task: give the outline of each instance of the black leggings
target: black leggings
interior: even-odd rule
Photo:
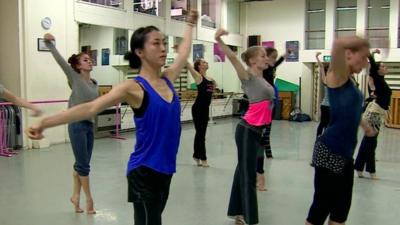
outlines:
[[[261,129],[257,130],[242,120],[237,126],[235,136],[236,143],[237,147],[238,161],[235,172],[231,192],[228,210],[228,216],[234,216],[243,215],[244,219],[247,224],[258,224],[258,210],[256,186],[256,158],[257,152],[261,147],[260,143],[261,133]]]
[[[271,123],[267,125],[266,125],[261,138],[261,144],[264,148],[265,156],[268,158],[272,158],[272,152],[271,148],[270,139],[271,127],[272,123]],[[262,155],[261,157],[261,155],[257,157],[257,173],[263,174],[264,172],[264,156]]]
[[[344,168],[343,174],[337,174],[325,168],[315,167],[314,188],[314,198],[308,214],[307,221],[314,225],[323,225],[328,215],[332,221],[339,223],[344,223],[347,219],[351,204],[354,174],[353,165],[354,164],[350,163]]]
[[[375,152],[377,145],[377,140],[378,136],[370,137],[364,136],[362,142],[361,142],[357,157],[355,163],[355,170],[359,171],[363,171],[365,166],[367,172],[371,173],[375,173],[376,172],[375,163]]]
[[[194,140],[194,151],[193,158],[203,160],[207,160],[206,151],[206,146],[205,142],[206,134],[209,118],[209,107],[203,106],[205,107],[202,107],[194,105],[192,108],[192,115],[195,128],[196,132]]]
[[[330,120],[330,108],[329,106],[321,105],[320,107],[321,113],[320,122],[317,129],[317,137],[321,135],[326,128],[328,127]]]
[[[133,202],[134,214],[134,225],[162,225],[162,213],[166,205],[169,194],[169,192],[172,175],[163,174],[147,167],[142,166],[131,171],[127,177],[128,181],[128,201]]]

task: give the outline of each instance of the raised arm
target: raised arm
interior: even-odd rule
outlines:
[[[379,49],[375,49],[368,58],[369,59],[370,67],[369,75],[373,78],[376,78],[374,77],[379,76],[379,66],[376,62],[374,58],[375,53],[376,54],[380,54],[380,50]]]
[[[26,108],[32,110],[32,116],[40,116],[42,113],[42,111],[35,105],[15,95],[7,89],[3,88],[2,91],[0,90],[0,96],[1,96],[6,100],[18,106]],[[1,86],[0,88],[1,89]]]
[[[194,80],[195,80],[196,84],[200,84],[202,80],[202,77],[200,73],[196,71],[192,65],[188,62],[187,63],[187,67],[190,73]]]
[[[73,80],[74,78],[77,74],[73,69],[67,62],[60,54],[54,45],[52,41],[55,41],[55,39],[53,35],[48,33],[44,35],[44,38],[46,46],[50,49],[51,53],[56,61],[64,72],[67,77],[68,80]]]
[[[235,53],[227,46],[221,38],[222,36],[227,35],[228,35],[228,32],[223,29],[218,29],[216,33],[215,34],[215,39],[225,54],[232,64],[238,75],[239,79],[243,80],[247,80],[249,79],[248,74],[246,70],[240,61],[237,57]]]
[[[188,19],[188,22],[185,29],[184,33],[184,37],[178,48],[178,54],[174,62],[169,68],[164,71],[165,75],[169,80],[174,81],[178,78],[181,73],[182,68],[185,66],[186,62],[191,50],[193,32],[193,28],[196,24],[198,19],[198,15],[197,11],[193,10],[192,10]]]
[[[315,58],[316,56],[317,63],[319,67],[319,71],[321,78],[322,81],[325,85],[326,81],[326,76],[324,66],[322,62],[321,62],[319,57],[321,54],[321,52],[317,52]]]
[[[346,49],[355,49],[361,46],[366,45],[366,40],[356,36],[352,36],[354,37],[349,37],[339,38],[334,41],[331,53],[332,57],[329,70],[327,75],[332,77],[327,79],[330,81],[333,86],[341,85],[349,79],[349,75],[351,72],[349,68],[346,63],[346,57],[345,55]]]
[[[129,104],[134,107],[139,107],[143,98],[143,91],[139,84],[132,80],[128,80],[117,86],[112,88],[110,92],[88,103],[80,104],[60,113],[45,118],[38,123],[32,126],[25,131],[29,138],[34,139],[42,139],[43,137],[42,133],[44,129],[64,124],[82,120],[87,119],[93,117],[98,113],[109,107],[121,102],[125,101]]]

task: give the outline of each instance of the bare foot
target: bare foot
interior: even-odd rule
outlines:
[[[201,160],[201,166],[204,167],[210,167],[207,161],[208,160]]]
[[[264,174],[257,173],[257,190],[260,191],[265,191],[267,190],[265,186],[265,178]]]
[[[81,209],[79,205],[79,197],[71,197],[70,200],[71,202],[74,206],[75,212],[78,213],[82,213],[85,211]]]
[[[357,171],[357,174],[359,178],[364,178],[363,172],[361,171]]]
[[[196,163],[197,166],[199,167],[203,166],[202,165],[199,159],[195,158],[193,158]]]
[[[370,173],[370,178],[373,180],[378,180],[379,179],[376,175],[376,173]]]
[[[245,225],[245,222],[243,216],[239,215],[235,217],[235,225]]]
[[[86,202],[86,206],[87,214],[96,214],[96,212],[94,208],[94,205],[93,200],[87,200]]]

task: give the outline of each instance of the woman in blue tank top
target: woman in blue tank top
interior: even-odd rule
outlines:
[[[161,71],[165,63],[167,52],[164,35],[154,26],[143,27],[136,30],[131,37],[131,52],[126,55],[132,68],[139,68],[140,76],[132,80],[127,80],[113,88],[109,93],[102,96],[91,102],[75,106],[61,113],[45,118],[25,131],[31,139],[43,139],[43,129],[92,117],[107,108],[121,102],[126,102],[135,110],[134,119],[136,126],[136,144],[134,150],[129,159],[127,172],[128,186],[128,201],[134,203],[134,225],[162,225],[161,216],[167,202],[172,175],[176,172],[176,157],[179,145],[181,131],[180,118],[180,101],[174,90],[172,83],[179,77],[189,55],[192,42],[192,31],[198,16],[196,11],[191,11],[185,31],[183,40],[179,47],[177,56],[174,62],[167,70]]]
[[[353,156],[357,141],[357,133],[361,117],[363,100],[362,95],[351,78],[353,73],[359,73],[362,69],[368,65],[369,43],[364,39],[357,37],[338,38],[334,43],[331,52],[332,58],[330,67],[326,76],[326,83],[328,90],[331,118],[329,126],[317,140],[315,144],[312,160],[312,165],[315,169],[314,186],[315,189],[313,201],[305,224],[323,225],[329,215],[329,224],[344,224],[347,219],[351,203],[354,173],[353,168]]]

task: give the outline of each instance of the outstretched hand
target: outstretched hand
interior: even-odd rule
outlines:
[[[191,24],[196,25],[198,20],[198,11],[196,10],[191,10],[189,13],[189,14],[187,18],[187,22]]]
[[[33,140],[39,140],[44,138],[43,134],[42,134],[44,129],[42,128],[40,124],[34,124],[25,130],[25,133],[28,137],[29,138]]]
[[[221,40],[221,37],[229,34],[230,33],[225,30],[221,28],[217,30],[215,34],[215,40]]]
[[[380,54],[381,53],[380,49],[376,49],[371,53],[375,54],[373,53]]]
[[[54,41],[55,39],[55,38],[52,34],[48,33],[47,32],[44,36],[44,39],[47,41]]]

